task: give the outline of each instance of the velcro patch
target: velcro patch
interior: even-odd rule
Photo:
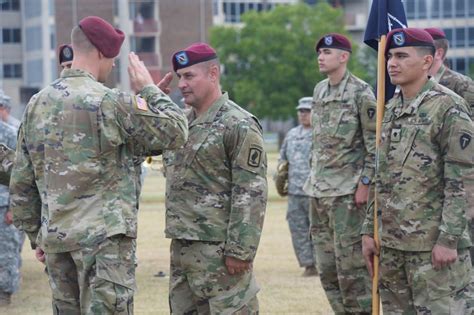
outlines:
[[[138,109],[144,111],[148,111],[148,107],[146,101],[142,98],[138,96],[136,98],[136,105]]]
[[[250,148],[247,161],[247,164],[252,167],[259,167],[261,162],[262,152],[263,151],[259,148],[254,147]]]
[[[472,138],[471,137],[468,133],[462,133],[459,139],[460,143],[460,146],[462,150],[463,150],[468,147],[470,143]]]

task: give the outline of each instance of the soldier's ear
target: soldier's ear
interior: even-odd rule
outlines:
[[[431,55],[425,55],[423,58],[423,69],[425,70],[429,70],[431,67],[433,63],[433,56]]]

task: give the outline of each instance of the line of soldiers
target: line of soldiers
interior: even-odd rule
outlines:
[[[304,233],[309,229],[314,246],[321,283],[335,314],[371,314],[371,289],[374,255],[380,255],[380,276],[379,287],[384,314],[472,314],[474,310],[473,280],[471,276],[471,259],[468,249],[471,245],[472,223],[472,194],[473,147],[472,140],[474,129],[470,116],[474,105],[474,82],[469,78],[451,70],[444,65],[449,44],[443,31],[437,28],[422,29],[395,29],[388,35],[386,52],[387,69],[393,84],[398,85],[400,92],[386,105],[382,128],[381,146],[378,153],[378,169],[375,173],[376,157],[375,151],[376,103],[371,87],[346,70],[351,51],[350,41],[341,34],[327,34],[316,42],[319,71],[328,77],[316,85],[312,101],[312,143],[311,170],[303,192],[310,196],[311,205],[306,210],[311,222],[309,226],[298,225],[300,236],[292,232],[295,251],[299,258],[303,252]],[[298,144],[298,126],[288,133],[280,155],[280,167],[276,177],[277,189],[283,193],[289,190],[282,178],[289,177],[288,186],[299,181],[288,174],[288,169],[304,168],[302,163],[286,155],[288,140]],[[370,185],[377,190],[381,248],[376,248],[373,236],[373,203],[368,207]],[[292,197],[290,192],[288,214],[290,218]]]
[[[54,314],[132,314],[135,285],[135,257],[139,183],[135,160],[143,156],[163,154],[167,180],[166,205],[166,237],[171,238],[170,313],[175,314],[257,314],[259,307],[256,295],[259,290],[252,269],[262,229],[267,198],[266,161],[261,127],[257,119],[234,103],[220,88],[220,65],[215,50],[207,44],[197,43],[175,53],[171,59],[185,103],[192,107],[187,116],[166,94],[172,75],[168,74],[156,87],[144,65],[134,53],[129,54],[129,76],[135,94],[109,89],[102,84],[110,74],[124,38],[123,33],[99,17],[86,17],[74,28],[71,35],[74,54],[71,68],[30,100],[18,134],[18,145],[10,182],[11,206],[14,224],[27,234],[38,259],[46,263],[52,292]],[[469,179],[473,174],[473,127],[470,106],[463,98],[429,78],[436,55],[435,40],[426,30],[409,28],[393,30],[387,37],[387,66],[392,82],[400,87],[400,93],[386,105],[377,174],[375,148],[375,99],[370,87],[346,69],[352,50],[350,41],[341,34],[326,34],[316,44],[319,70],[329,77],[315,86],[312,107],[312,146],[311,173],[304,189],[310,197],[310,231],[322,285],[335,314],[370,314],[371,308],[372,256],[380,255],[380,290],[384,311],[389,314],[471,314],[474,307],[469,249],[471,245],[467,216]],[[381,249],[376,247],[373,238],[372,212],[381,210]],[[380,209],[367,208],[370,185],[376,185]],[[7,170],[13,164],[3,161],[1,166]],[[461,85],[471,91],[472,81]]]

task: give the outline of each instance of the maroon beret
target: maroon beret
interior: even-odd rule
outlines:
[[[352,52],[351,42],[350,42],[348,38],[343,35],[335,33],[329,33],[331,34],[324,35],[316,44],[316,45],[315,49],[317,53],[321,48],[331,48],[343,50],[347,51]]]
[[[444,31],[443,30],[439,28],[434,28],[434,27],[432,28],[425,28],[426,33],[427,32],[431,35],[434,40],[442,39],[446,39],[446,35]]]
[[[112,25],[103,19],[99,17],[95,16],[89,16],[79,21],[79,26],[89,40],[105,57],[110,58],[114,58],[119,54],[121,46],[123,42],[125,37],[123,32],[119,29],[115,29]]]
[[[189,46],[183,50],[178,51],[174,53],[172,58],[173,68],[175,72],[179,69],[185,68],[196,64],[218,58],[216,52],[210,45],[203,43],[194,43]]]
[[[392,30],[388,33],[387,37],[387,41],[385,51],[386,56],[390,48],[408,47],[415,46],[434,47],[434,43],[433,39],[430,34],[426,31],[422,29],[418,28],[400,28]]]
[[[59,46],[58,52],[59,58],[59,64],[61,64],[64,62],[68,62],[73,60],[73,50],[71,45],[67,44],[62,44],[64,45]]]

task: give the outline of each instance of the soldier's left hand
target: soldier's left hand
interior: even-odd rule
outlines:
[[[457,257],[457,250],[455,249],[448,248],[444,246],[440,245],[435,245],[432,251],[432,265],[435,270],[439,270],[450,265],[456,261]]]
[[[13,216],[11,211],[7,211],[5,214],[4,221],[7,225],[11,225],[13,222]]]
[[[146,85],[154,84],[153,79],[151,75],[144,64],[134,52],[129,53],[129,62],[128,71],[131,85],[133,90],[137,93],[141,91]]]
[[[225,260],[225,264],[230,275],[231,274],[232,275],[241,273],[252,270],[252,262],[246,261],[241,260],[233,257],[227,256],[226,256]]]

